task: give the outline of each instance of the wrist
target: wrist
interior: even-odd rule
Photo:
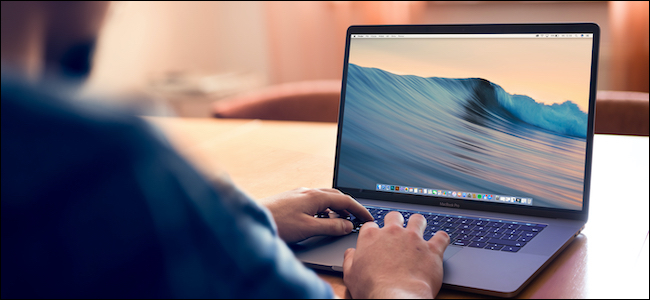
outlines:
[[[368,298],[375,299],[430,299],[434,298],[435,296],[430,285],[424,281],[420,280],[411,280],[406,282],[399,281],[381,285],[381,287],[373,290],[369,293]]]

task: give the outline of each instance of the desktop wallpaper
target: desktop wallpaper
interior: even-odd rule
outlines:
[[[378,183],[515,196],[532,198],[535,206],[580,210],[582,205],[583,178],[585,157],[592,42],[592,38],[487,38],[473,39],[447,38],[354,38],[351,40],[337,186],[373,190]]]

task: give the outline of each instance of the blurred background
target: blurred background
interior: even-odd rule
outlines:
[[[481,23],[595,22],[601,27],[598,90],[649,92],[648,2],[602,1],[364,1],[299,1],[277,2],[253,1],[181,2],[112,2],[95,55],[95,67],[87,85],[87,91],[142,96],[152,102],[145,105],[169,107],[174,115],[186,117],[209,117],[214,102],[246,92],[280,84],[315,80],[341,80],[346,28],[351,25],[374,24],[456,24]],[[164,111],[152,109],[151,113]]]

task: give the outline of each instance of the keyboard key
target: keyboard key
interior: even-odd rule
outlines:
[[[535,232],[539,232],[544,229],[544,227],[532,226],[523,225],[518,229],[525,231]]]
[[[504,246],[501,251],[515,252],[520,251],[518,250],[522,247],[508,246]]]
[[[479,242],[473,241],[468,244],[468,247],[481,248],[483,248],[488,244],[484,242]]]
[[[505,231],[504,234],[509,235],[513,235],[517,236],[521,235],[524,231],[520,230],[511,230],[509,229]]]
[[[471,241],[480,242],[488,242],[490,238],[481,236],[476,236],[472,238],[471,237]]]
[[[533,228],[537,228],[534,226],[523,225],[518,229],[525,231],[532,231]]]
[[[531,238],[537,235],[539,233],[535,232],[526,232],[522,234],[522,236]]]
[[[488,226],[498,228],[502,227],[505,224],[501,222],[490,222],[486,225]]]
[[[475,230],[477,231],[473,231],[472,234],[476,236],[484,236],[490,233],[486,231],[481,231]]]
[[[519,241],[515,241],[502,239],[489,238],[488,243],[500,244],[510,246],[522,247],[527,243],[525,242]]]
[[[485,249],[496,250],[501,250],[504,246],[505,245],[495,244],[488,244],[485,248]]]
[[[474,219],[466,218],[462,218],[464,219],[461,219],[459,223],[466,225],[472,225],[477,221]]]
[[[521,226],[518,224],[507,224],[503,227],[506,229],[509,229],[514,230],[519,228]]]
[[[476,226],[484,226],[488,223],[490,222],[483,220],[477,220],[475,223]]]
[[[457,222],[458,221],[460,220],[457,218],[451,217],[447,217],[443,220],[448,223],[452,223],[452,224]]]
[[[489,234],[485,235],[486,237],[495,238],[500,238],[504,235],[501,233],[487,233]]]
[[[517,241],[526,242],[528,242],[533,238],[529,237],[522,236],[518,238]]]
[[[451,223],[447,222],[444,226],[446,227],[453,228],[457,228],[461,226],[461,224],[459,223]]]
[[[470,235],[472,231],[473,230],[465,229],[458,229],[457,233],[461,234]]]
[[[440,225],[445,224],[445,222],[440,220],[435,220],[437,221],[432,221],[426,222],[429,224],[427,225],[438,226],[442,226]]]
[[[505,234],[502,238],[502,239],[506,240],[510,240],[515,241],[520,237],[517,235],[509,235]]]
[[[452,244],[454,245],[461,246],[466,246],[471,242],[468,240],[460,239],[456,239]]]
[[[439,215],[435,214],[431,214],[427,216],[424,217],[429,221],[437,221],[442,220],[443,217]]]
[[[474,226],[476,227],[472,228],[473,230],[482,231],[489,231],[494,228],[490,227],[484,226]]]
[[[473,238],[475,237],[473,236],[469,236],[471,235],[457,233],[457,239],[469,240]]]

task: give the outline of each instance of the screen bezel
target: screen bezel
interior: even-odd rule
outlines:
[[[594,128],[595,104],[600,34],[600,27],[594,23],[556,23],[554,24],[481,24],[459,25],[377,25],[351,26],[347,29],[339,113],[333,184],[334,188],[355,198],[381,200],[433,206],[455,207],[466,209],[545,217],[558,218],[587,221],[588,215]],[[342,187],[337,185],[341,141],[345,110],[345,102],[348,65],[351,38],[351,34],[534,34],[537,33],[589,33],[593,34],[589,99],[589,107],[584,179],[582,210],[574,210],[509,204],[458,199],[427,195],[407,194]]]

